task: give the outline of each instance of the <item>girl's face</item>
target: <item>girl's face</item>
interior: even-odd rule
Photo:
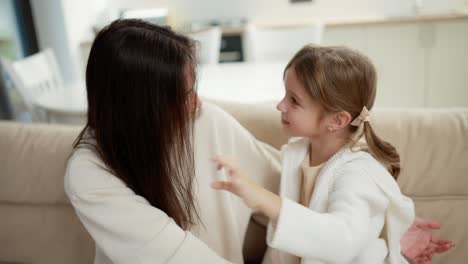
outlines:
[[[327,126],[328,118],[325,112],[319,104],[313,100],[307,93],[304,87],[297,78],[294,68],[290,68],[286,70],[284,82],[286,92],[284,97],[277,106],[277,108],[281,113],[281,118],[282,126],[290,136],[301,137],[315,138],[327,133]]]

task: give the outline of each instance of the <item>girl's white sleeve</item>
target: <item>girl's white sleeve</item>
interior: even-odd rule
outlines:
[[[82,151],[70,160],[65,178],[65,190],[80,220],[95,242],[114,263],[208,263],[228,263],[205,244],[190,233],[183,230],[167,215],[162,211],[152,206],[142,197],[137,195],[116,177],[100,167],[87,151]]]
[[[318,213],[295,202],[285,197],[281,199],[282,203],[278,220],[275,226],[271,221],[268,226],[267,241],[270,246],[303,258],[313,258],[332,263],[350,263],[354,257],[358,255],[364,246],[368,238],[368,233],[371,217],[377,213],[383,213],[388,203],[384,195],[369,176],[351,168],[348,168],[337,176],[333,190],[329,195],[329,205],[327,213]]]

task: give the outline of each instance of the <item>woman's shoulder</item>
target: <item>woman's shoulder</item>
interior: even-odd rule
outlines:
[[[73,152],[68,161],[67,166],[67,174],[72,173],[93,169],[99,166],[103,163],[101,159],[97,154],[91,147],[85,146],[79,146],[73,150]]]
[[[234,119],[234,117],[233,117],[223,109],[217,105],[213,103],[209,102],[203,102],[203,104],[198,111],[197,115],[198,115],[197,119],[200,120],[210,120],[211,122],[216,121],[223,121],[227,119]]]
[[[121,186],[124,183],[107,169],[104,163],[98,155],[93,149],[86,147],[77,147],[74,151],[68,161],[64,181],[65,190],[68,194],[73,193],[73,194],[86,193],[93,190],[111,188],[117,185]]]
[[[225,132],[229,131],[233,126],[240,127],[237,120],[230,114],[223,109],[216,105],[212,103],[208,102],[204,102],[201,108],[197,110],[197,117],[195,123],[196,127],[204,127],[217,128],[221,127],[225,129]]]

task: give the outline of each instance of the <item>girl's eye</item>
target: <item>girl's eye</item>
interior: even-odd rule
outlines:
[[[296,105],[298,105],[298,103],[295,97],[291,97],[291,102]]]

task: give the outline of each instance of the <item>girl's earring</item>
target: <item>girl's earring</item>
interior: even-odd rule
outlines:
[[[333,128],[332,127],[328,127],[328,129],[331,133],[333,130]]]

